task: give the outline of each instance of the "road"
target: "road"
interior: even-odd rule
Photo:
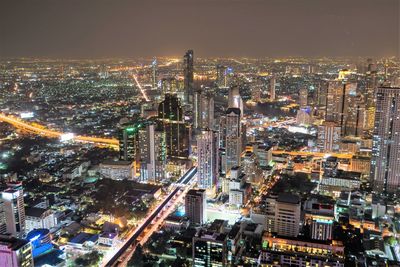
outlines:
[[[0,113],[0,121],[10,124],[19,129],[40,135],[45,136],[49,138],[61,138],[65,133],[60,132],[48,129],[46,127],[36,124],[34,125],[13,116],[4,114],[5,113]],[[73,137],[73,140],[78,142],[91,143],[101,146],[106,146],[116,148],[118,148],[119,141],[115,139],[102,138],[96,137],[82,136],[78,135]]]
[[[148,237],[150,231],[146,231],[146,229],[154,232],[156,229],[154,225],[158,224],[164,220],[165,216],[163,215],[163,211],[167,211],[171,206],[173,206],[180,201],[184,194],[187,188],[191,183],[197,172],[197,167],[192,167],[176,182],[171,193],[167,195],[161,203],[150,213],[142,221],[123,243],[117,248],[109,253],[104,257],[102,262],[100,266],[118,266],[120,263],[122,267],[125,262],[127,262],[134,251],[138,242],[137,240],[144,232]],[[150,226],[150,229],[147,228]]]
[[[292,156],[311,156],[315,157],[322,158],[330,156],[336,157],[344,159],[350,159],[352,158],[354,154],[350,153],[322,153],[318,152],[302,151],[283,151],[275,150],[277,151],[272,151],[272,154],[275,155],[279,155],[286,154]]]

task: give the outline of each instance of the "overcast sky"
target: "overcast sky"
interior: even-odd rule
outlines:
[[[251,57],[306,56],[362,56],[395,55],[399,52],[399,0],[24,0],[0,0],[0,57],[49,57],[60,58],[143,57],[170,55],[181,56],[188,48],[194,49],[197,56],[247,56]]]

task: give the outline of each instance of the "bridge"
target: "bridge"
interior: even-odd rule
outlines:
[[[5,113],[0,113],[0,120],[11,125],[20,130],[43,136],[50,138],[61,138],[65,133],[49,129],[44,126],[37,124],[29,123],[13,116],[4,114]],[[73,136],[72,139],[74,141],[86,143],[91,143],[100,146],[110,147],[114,148],[118,148],[119,142],[118,140],[114,139],[77,135],[79,136]]]

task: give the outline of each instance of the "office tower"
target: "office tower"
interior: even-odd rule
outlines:
[[[158,79],[157,78],[157,60],[155,57],[151,65],[151,78],[152,88],[157,88]]]
[[[139,130],[140,159],[140,180],[146,182],[159,183],[165,176],[166,154],[165,133],[161,131],[157,130],[157,125],[153,123],[147,125],[144,129]]]
[[[167,94],[174,94],[178,93],[179,89],[180,89],[179,82],[175,77],[165,77],[161,79],[160,83],[162,91],[162,97],[166,96],[164,95]]]
[[[374,125],[375,107],[375,92],[378,86],[378,81],[377,77],[376,72],[368,72],[366,76],[366,88],[364,97],[365,109],[365,130],[369,132],[373,130]]]
[[[240,119],[241,117],[241,113],[239,108],[228,108],[226,112],[226,133],[225,135],[226,139],[225,143],[226,153],[226,166],[225,173],[231,170],[232,167],[240,165],[241,151],[242,153],[241,123]]]
[[[308,106],[308,89],[306,87],[302,87],[301,89],[300,87],[299,94],[299,104],[300,108],[304,108]]]
[[[218,87],[226,87],[227,85],[227,72],[226,74],[227,68],[225,66],[221,65],[217,65],[216,70],[217,68],[217,72],[216,83]]]
[[[194,59],[193,50],[188,50],[185,54],[183,58],[184,85],[185,95],[185,103],[187,104],[191,104],[193,103],[194,91]]]
[[[192,239],[192,258],[194,267],[222,267],[227,266],[227,258],[228,254],[227,247],[227,234],[214,231],[207,231],[201,228]]]
[[[341,129],[341,136],[355,135],[356,136],[362,134],[363,124],[362,122],[363,118],[363,112],[360,97],[357,92],[357,83],[349,83],[345,80],[337,80],[329,82],[328,88],[326,112],[326,121],[332,121],[337,122]]]
[[[400,100],[400,88],[378,87],[376,95],[376,104],[375,119],[373,135],[373,141],[371,167],[371,179],[375,190],[380,193],[389,193],[397,191],[400,184],[400,166],[399,162],[400,156]]]
[[[32,248],[31,243],[27,240],[11,237],[7,235],[0,235],[0,266],[9,267],[33,267],[34,265],[32,253]]]
[[[320,82],[317,88],[317,91],[315,95],[315,101],[314,99],[316,106],[316,115],[319,117],[317,118],[325,119],[326,117],[327,98],[328,88],[328,84],[330,84],[326,81],[324,80]]]
[[[267,212],[266,216],[267,221],[266,226],[266,231],[276,233],[282,236],[286,236],[297,237],[299,233],[300,215],[301,207],[301,203],[300,199],[297,195],[293,195],[288,193],[282,193],[277,196],[273,195],[268,196],[266,200]]]
[[[14,183],[16,184],[11,184],[9,188],[5,190],[1,193],[2,197],[2,200],[4,204],[4,211],[6,222],[6,229],[7,233],[11,234],[12,236],[22,238],[25,234],[25,213],[23,193],[22,183]]]
[[[276,80],[275,76],[272,76],[270,79],[269,90],[270,100],[273,101],[276,99],[276,93],[275,89],[276,85]]]
[[[1,197],[0,199],[0,234],[4,234],[7,233],[6,222],[6,217],[4,207],[4,203]]]
[[[203,97],[202,108],[202,124],[203,128],[205,128],[214,129],[215,125],[214,120],[214,97],[210,95],[206,95]]]
[[[189,156],[190,132],[190,128],[188,124],[184,120],[181,104],[176,94],[166,94],[164,100],[159,104],[158,113],[158,120],[162,131],[165,132],[167,155],[168,159],[187,159]]]
[[[318,126],[317,133],[317,146],[319,151],[324,152],[338,152],[339,150],[339,146],[341,129],[336,122],[325,121],[323,124]]]
[[[199,129],[203,127],[202,122],[203,122],[202,118],[203,106],[203,95],[201,90],[199,89],[197,90],[196,91],[194,97],[194,108],[193,121],[193,125],[195,129]]]
[[[204,189],[192,189],[190,190],[189,190],[185,197],[185,212],[186,216],[190,219],[191,223],[196,224],[203,224],[207,221],[206,212],[207,203],[206,202],[206,190]]]
[[[239,108],[243,113],[243,104],[242,99],[240,95],[239,87],[235,85],[229,88],[228,97],[228,108]],[[243,114],[242,112],[241,114]]]
[[[137,156],[138,146],[138,135],[139,129],[143,127],[143,126],[142,122],[136,122],[132,123],[126,123],[122,124],[119,128],[119,133],[118,137],[119,141],[119,155],[120,153],[119,159],[122,160],[127,161],[131,161],[135,160],[136,154]]]
[[[218,172],[218,133],[209,129],[204,129],[201,133],[197,138],[198,167],[198,184],[199,188],[205,189],[211,193],[215,190],[217,180]]]

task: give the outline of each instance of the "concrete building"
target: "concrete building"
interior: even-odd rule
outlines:
[[[266,228],[267,232],[275,233],[281,236],[286,236],[297,237],[299,233],[300,223],[301,202],[299,196],[286,193],[282,193],[277,196],[275,195],[270,195],[267,199],[267,207]]]
[[[0,266],[9,267],[34,267],[32,252],[32,247],[30,242],[26,240],[8,236],[9,235],[0,235]]]
[[[371,181],[374,186],[374,190],[379,193],[388,193],[395,192],[398,190],[400,183],[400,163],[399,165],[400,156],[400,88],[381,87],[377,89],[376,96],[376,102],[375,121],[373,133],[373,142],[371,166]]]
[[[192,189],[190,190],[189,190],[185,197],[185,210],[186,216],[190,219],[191,223],[196,224],[203,224],[207,221],[206,210],[207,203],[206,202],[206,190],[202,189]]]

